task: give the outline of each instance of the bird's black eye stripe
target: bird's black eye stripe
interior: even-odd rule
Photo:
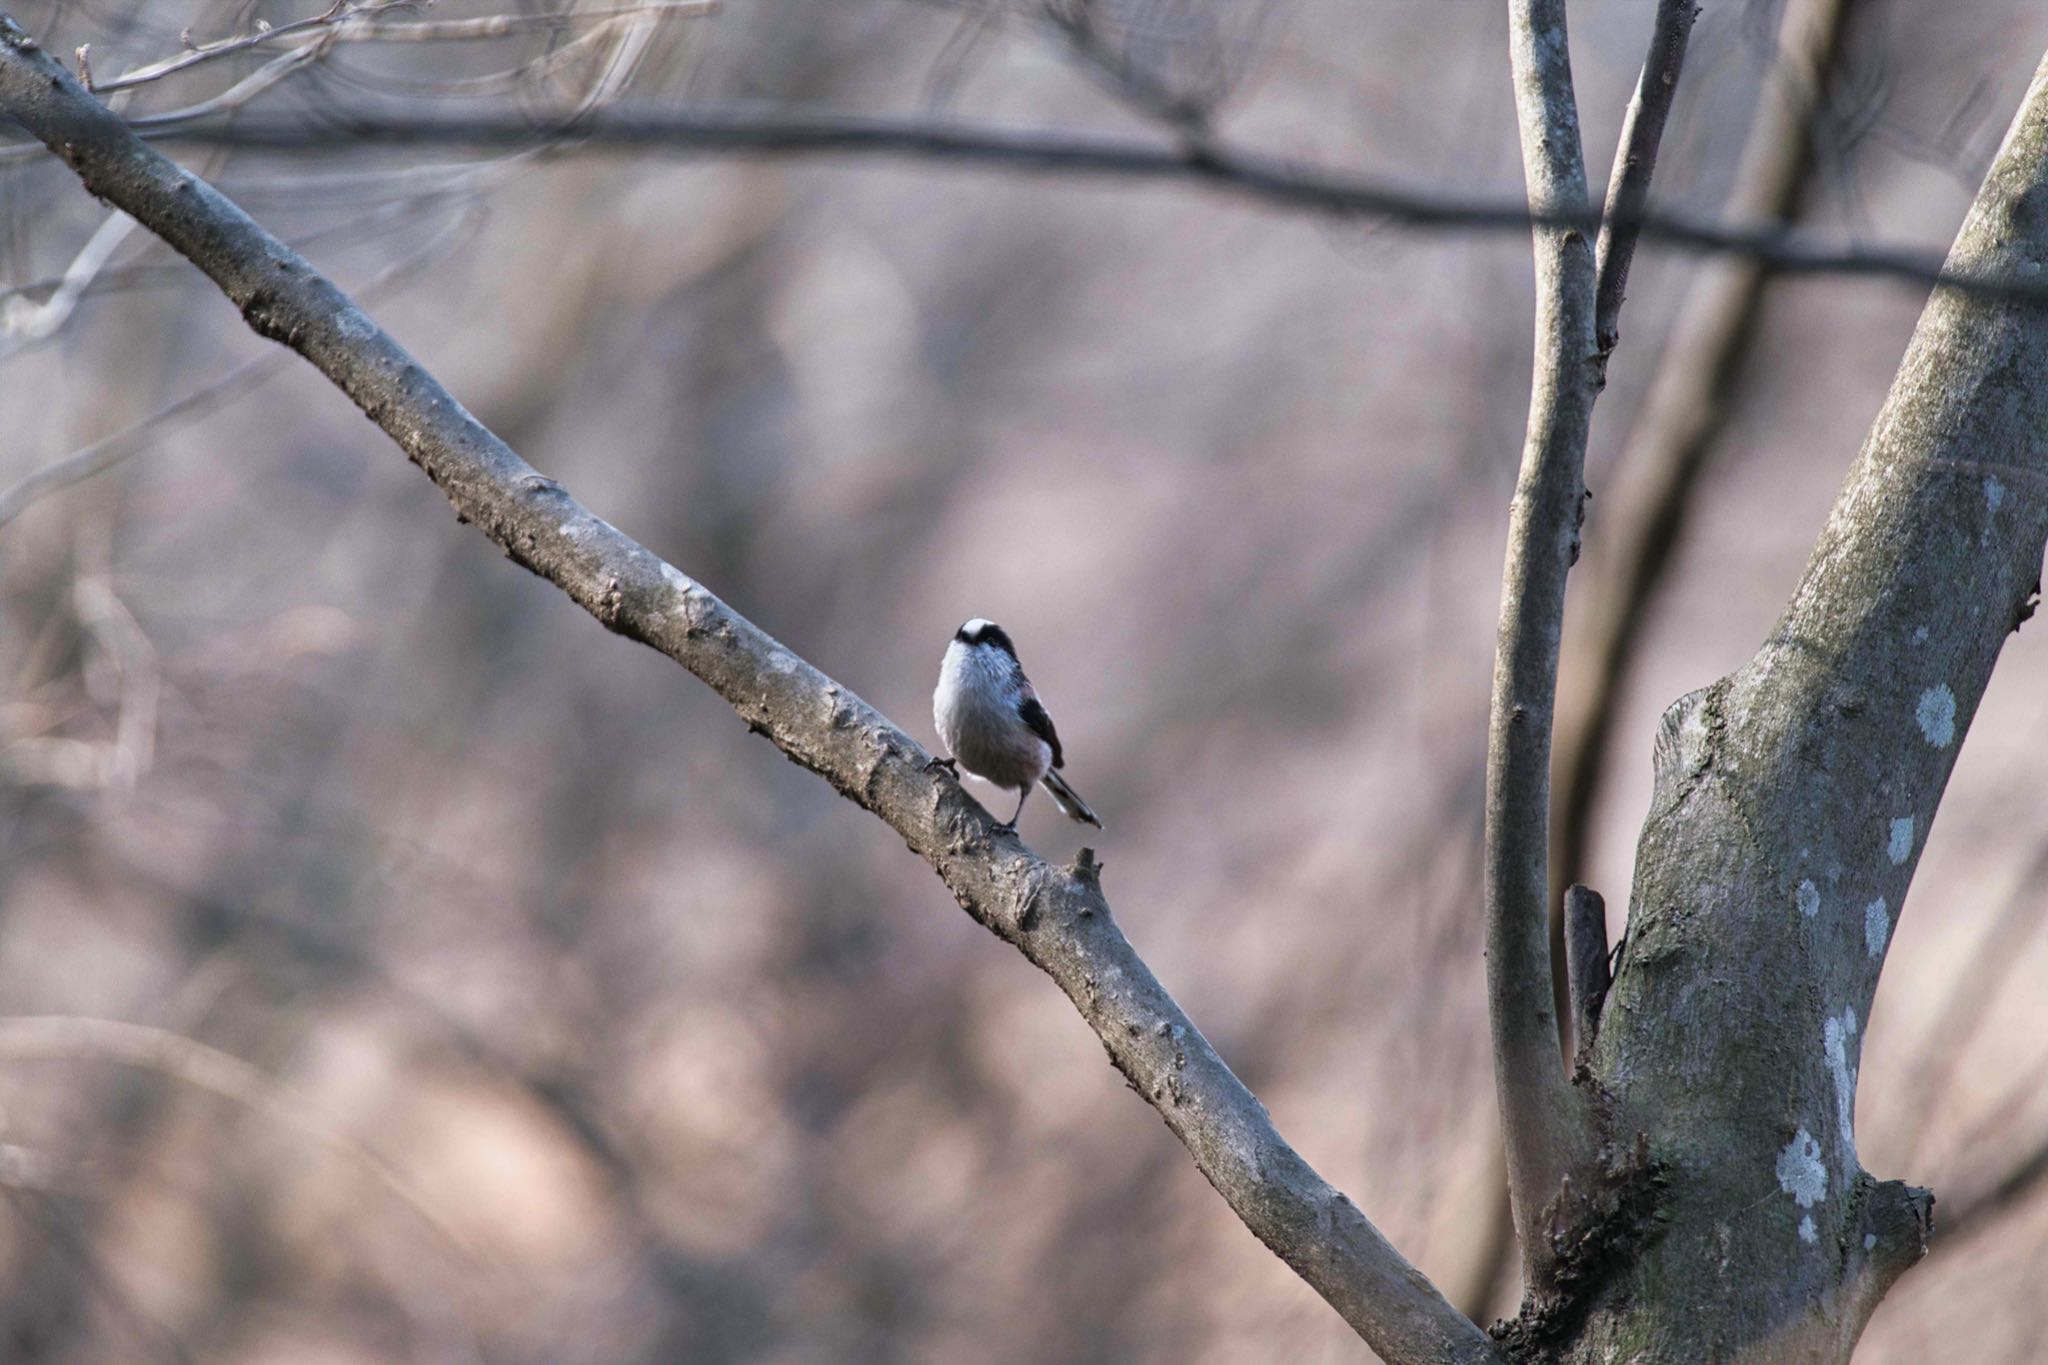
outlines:
[[[969,624],[976,626],[972,632],[965,624],[956,633],[955,640],[972,645],[987,644],[1000,649],[1014,660],[1017,656],[1013,643],[1005,631],[999,626],[991,622],[981,621]]]

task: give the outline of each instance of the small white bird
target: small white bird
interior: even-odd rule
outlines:
[[[1021,793],[1015,814],[1001,828],[1013,832],[1031,789],[1042,781],[1062,812],[1073,820],[1101,828],[1101,821],[1056,771],[1064,765],[1061,745],[1052,721],[1022,669],[1009,636],[997,624],[977,617],[961,626],[946,650],[933,700],[936,730],[952,756],[936,763]]]

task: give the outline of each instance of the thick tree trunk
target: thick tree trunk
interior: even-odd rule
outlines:
[[[1603,1172],[1580,1171],[1560,1205],[1565,1283],[1583,1286],[1576,1298],[1522,1323],[1524,1341],[1582,1361],[1845,1361],[1884,1290],[1925,1252],[1932,1197],[1862,1170],[1852,1131],[1860,1048],[1888,944],[1939,799],[2003,641],[2030,610],[2048,537],[2048,308],[1943,290],[1927,306],[1886,404],[1849,476],[1785,617],[1747,666],[1671,707],[1656,749],[1656,795],[1640,842],[1625,946],[1580,1089],[1601,1116],[1608,1143]],[[2030,279],[2048,269],[2048,63],[2041,67],[1950,256],[1951,269]]]

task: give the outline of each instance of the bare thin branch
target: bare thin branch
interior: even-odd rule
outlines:
[[[1675,94],[1696,10],[1692,0],[1658,0],[1650,49],[1625,116],[1606,201],[1607,207],[1596,248],[1597,272],[1595,329],[1603,354],[1612,352],[1619,339],[1618,320],[1662,137]]]
[[[362,12],[345,0],[336,0],[327,10],[300,20],[268,27],[193,47],[172,57],[131,69],[118,77],[92,83],[92,93],[103,97],[122,90],[160,79],[217,59],[259,47],[282,43],[314,32],[330,32],[343,20]],[[381,8],[413,2],[409,0],[388,0]]]
[[[719,692],[752,729],[889,825],[937,872],[964,909],[1052,977],[1095,1030],[1118,1069],[1155,1108],[1245,1224],[1317,1290],[1389,1362],[1498,1361],[1489,1338],[1460,1314],[1279,1136],[1267,1114],[1163,989],[1114,924],[1091,852],[1064,869],[1039,860],[946,777],[928,770],[924,750],[862,700],[796,656],[689,578],[581,506],[474,419],[431,375],[325,278],[211,187],[156,154],[9,22],[0,27],[0,107],[67,156],[88,190],[127,210],[208,274],[257,330],[306,356],[394,439],[469,520],[518,563],[554,583],[611,630],[665,652]]]
[[[1578,227],[1541,226],[1535,231],[1536,333],[1528,427],[1509,528],[1490,710],[1485,817],[1484,884],[1488,994],[1495,1074],[1504,1129],[1512,1207],[1528,1285],[1539,1283],[1543,1267],[1542,1208],[1554,1197],[1581,1139],[1583,1116],[1560,1063],[1545,901],[1550,740],[1567,572],[1577,557],[1584,491],[1582,470],[1592,408],[1601,383],[1599,350],[1594,334],[1595,263],[1591,243]],[[1528,200],[1536,215],[1584,213],[1587,193],[1562,0],[1514,0],[1510,7],[1510,49]]]
[[[276,56],[217,95],[173,111],[138,117],[131,121],[138,129],[159,130],[235,111],[324,56],[332,40],[332,34],[323,34],[312,41]]]
[[[1219,143],[1177,146],[1142,137],[904,117],[796,113],[754,106],[639,107],[620,104],[602,112],[545,114],[420,110],[402,115],[323,109],[319,123],[245,115],[232,122],[201,124],[174,111],[157,117],[176,122],[144,129],[168,141],[258,150],[301,151],[407,146],[507,146],[563,152],[626,148],[682,155],[905,157],[940,165],[1141,182],[1198,185],[1264,206],[1341,218],[1365,218],[1403,228],[1481,232],[1528,232],[1533,226],[1598,233],[1607,219],[1587,203],[1534,208],[1524,200],[1445,194]],[[2031,277],[1945,271],[1941,250],[1905,245],[1841,246],[1813,241],[1777,223],[1716,223],[1677,213],[1645,211],[1632,221],[1643,240],[1687,252],[1754,259],[1773,273],[1884,278],[1965,292],[2048,302],[2048,281]],[[0,163],[43,154],[34,144],[0,143]]]
[[[47,338],[61,329],[135,225],[134,219],[116,209],[105,218],[71,260],[55,290],[40,304],[29,305],[9,299],[0,310],[0,360],[29,344]]]

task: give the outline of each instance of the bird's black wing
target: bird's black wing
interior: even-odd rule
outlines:
[[[1019,706],[1019,716],[1029,728],[1049,745],[1052,752],[1051,765],[1055,770],[1064,766],[1061,744],[1052,720],[1033,690],[1027,685]]]

